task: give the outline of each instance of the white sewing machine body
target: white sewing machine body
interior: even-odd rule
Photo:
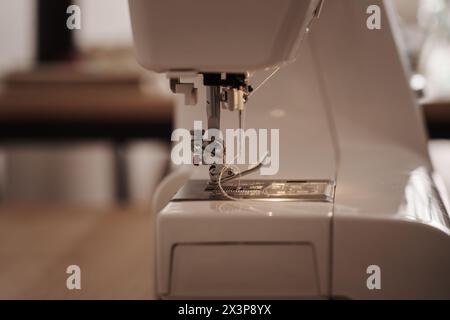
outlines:
[[[280,169],[277,175],[264,178],[275,181],[326,181],[335,187],[330,198],[312,201],[240,201],[176,198],[167,202],[188,180],[185,173],[176,172],[164,181],[155,199],[157,246],[157,293],[163,298],[347,298],[351,299],[394,298],[450,298],[450,220],[445,205],[447,196],[434,173],[428,156],[426,136],[419,110],[414,101],[405,73],[405,65],[399,50],[393,14],[388,1],[348,0],[325,1],[321,15],[299,47],[297,60],[281,69],[248,103],[246,109],[246,128],[280,128]],[[148,42],[153,39],[144,38],[146,9],[147,3],[167,4],[166,10],[174,10],[186,0],[155,1],[129,0],[139,59],[143,65],[159,71],[170,71],[162,60],[152,67]],[[201,71],[242,71],[244,64],[250,64],[249,72],[270,61],[278,63],[291,57],[293,51],[284,49],[281,56],[271,54],[251,65],[251,54],[238,63],[234,48],[225,66],[217,65],[217,61],[210,61],[211,70],[200,64]],[[204,120],[205,100],[201,98],[197,107],[177,106],[175,127],[191,129],[194,120]],[[366,26],[367,8],[374,3],[382,9],[382,30],[369,30]],[[367,284],[369,266],[378,266],[381,271],[381,289],[370,290]],[[236,114],[227,111],[222,118],[222,127],[235,127]],[[190,178],[194,182],[208,177],[207,168],[196,168]],[[173,58],[175,69],[181,68],[184,58],[190,57],[189,49]],[[237,2],[258,7],[262,2],[249,0]],[[211,52],[206,51],[199,61],[208,62]],[[256,72],[253,80],[264,79],[263,72]],[[198,82],[199,97],[206,94]],[[277,9],[278,0],[266,3]],[[298,43],[289,39],[291,49]],[[220,2],[208,1],[221,8]],[[172,12],[174,21],[178,21],[176,13]]]

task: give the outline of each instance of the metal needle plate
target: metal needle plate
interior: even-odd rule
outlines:
[[[275,201],[293,201],[316,202],[333,202],[334,196],[335,185],[334,181],[324,180],[292,181],[270,180],[242,180],[229,182],[222,185],[223,189],[229,196],[239,199]],[[207,180],[190,180],[182,187],[171,201],[185,201],[230,200],[221,191],[218,186],[211,186]]]

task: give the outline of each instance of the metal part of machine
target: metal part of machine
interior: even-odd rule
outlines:
[[[292,181],[250,180],[243,181],[234,181],[223,185],[223,188],[228,195],[234,198],[242,200],[279,201],[292,201],[323,202],[333,203],[335,183],[331,181]],[[173,201],[186,201],[217,200],[224,201],[229,200],[218,187],[203,180],[192,180],[187,182],[173,198]]]

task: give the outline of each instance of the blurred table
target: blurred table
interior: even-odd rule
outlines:
[[[171,96],[159,88],[156,80],[142,82],[140,73],[124,71],[120,72],[108,71],[97,72],[70,65],[44,66],[28,72],[13,73],[5,77],[0,93],[0,140],[35,139],[59,139],[109,138],[117,140],[135,138],[153,138],[157,137],[170,138],[173,106],[174,102]]]
[[[154,258],[153,219],[148,209],[90,209],[29,207],[25,208],[3,208],[0,212],[0,299],[155,299],[154,278]],[[78,265],[81,269],[81,290],[68,290],[66,286],[67,275],[66,268],[70,265]]]
[[[118,64],[109,63],[106,67],[99,67],[99,63],[68,63],[42,66],[32,70],[12,73],[5,77],[0,88],[0,145],[36,142],[77,142],[85,140],[108,140],[113,142],[115,156],[116,200],[124,204],[128,199],[128,187],[125,154],[125,147],[128,141],[138,139],[161,139],[169,144],[172,130],[172,115],[174,104],[172,96],[159,87],[157,76],[148,76],[147,80],[143,81],[141,72],[132,68],[128,69]]]

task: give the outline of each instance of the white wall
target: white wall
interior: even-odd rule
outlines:
[[[5,184],[4,202],[8,204],[32,204],[37,205],[56,204],[104,207],[114,204],[115,191],[114,158],[112,146],[108,143],[100,142],[85,142],[87,143],[39,144],[29,144],[11,145],[6,148],[6,166],[4,174]]]
[[[119,46],[132,46],[132,39],[127,0],[78,0],[77,4],[81,7],[82,23],[82,31],[77,34],[77,40],[82,48],[86,48],[99,45],[108,47]]]
[[[35,13],[36,1],[30,0],[0,0],[0,75],[10,70],[28,67],[34,62],[35,51],[36,17]],[[78,0],[78,5],[80,5],[82,14],[82,31],[76,33],[76,38],[82,48],[87,48],[100,45],[109,47],[118,46],[131,46],[132,40],[127,0]]]
[[[35,1],[29,0],[0,0],[0,75],[8,70],[14,69],[18,67],[27,67],[32,63],[35,53],[35,44],[34,40],[35,30]]]

